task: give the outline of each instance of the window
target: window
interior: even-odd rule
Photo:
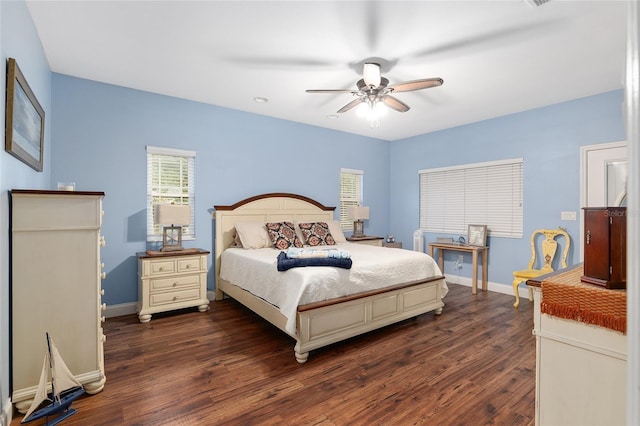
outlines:
[[[345,169],[341,169],[340,204],[340,224],[342,229],[348,230],[353,228],[353,221],[347,218],[348,207],[353,206],[362,205],[363,183],[363,171],[359,170]]]
[[[420,188],[420,229],[429,232],[458,234],[466,236],[469,224],[487,225],[489,235],[496,237],[504,237],[523,238],[523,158],[424,170],[419,170]]]
[[[162,224],[154,225],[154,212],[156,204],[167,203],[182,205],[189,205],[191,209],[191,217],[190,224],[183,227],[183,240],[190,240],[195,239],[195,193],[194,178],[195,152],[183,150],[147,146],[147,241],[162,241]]]

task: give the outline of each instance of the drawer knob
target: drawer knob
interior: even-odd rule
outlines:
[[[101,310],[104,311],[105,311],[107,307],[106,303],[103,303],[101,306]]]
[[[105,290],[103,289],[100,290],[100,295],[104,296],[105,292]]]
[[[164,267],[161,266],[161,268],[160,266],[158,270],[160,271],[164,271]]]
[[[175,287],[178,285],[178,282],[173,282],[172,286]]]
[[[188,264],[186,265],[186,269],[188,269],[192,267],[190,266],[192,265]]]
[[[101,274],[101,278],[104,279],[106,278],[106,272],[102,272]]]
[[[174,296],[173,298],[173,302],[174,301],[178,300],[178,296]]]

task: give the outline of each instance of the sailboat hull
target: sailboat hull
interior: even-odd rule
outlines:
[[[72,402],[86,392],[82,388],[73,390],[61,395],[59,402],[55,400],[48,405],[34,412],[27,418],[23,419],[21,423],[23,424],[46,417],[57,415],[54,419],[47,419],[45,426],[52,426],[58,423],[74,414],[77,410],[69,408]]]

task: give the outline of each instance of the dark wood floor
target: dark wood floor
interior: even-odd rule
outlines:
[[[513,298],[499,293],[471,294],[470,288],[451,284],[442,316],[427,314],[312,352],[306,365],[297,364],[293,352],[293,340],[232,300],[213,302],[208,314],[190,310],[174,314],[155,315],[150,323],[140,324],[134,315],[107,319],[104,327],[107,338],[105,346],[106,386],[101,393],[79,399],[72,405],[79,410],[64,425],[312,425],[530,425],[534,424],[535,372],[535,341],[533,335],[532,304],[525,298],[518,309],[512,308]],[[23,416],[15,414],[11,425],[18,425]]]

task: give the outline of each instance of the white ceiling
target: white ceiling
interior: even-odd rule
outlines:
[[[64,74],[387,140],[394,140],[622,88],[625,51],[625,1],[553,1],[536,8],[523,0],[484,1],[46,1],[27,1],[52,71]],[[390,84],[427,77],[443,77],[443,86],[394,95],[412,108],[406,114],[390,110],[375,129],[353,110],[332,119],[327,117],[353,99],[351,94],[307,94],[304,89],[353,89],[361,73],[362,62],[377,57]],[[268,97],[268,103],[254,103],[253,97]]]

